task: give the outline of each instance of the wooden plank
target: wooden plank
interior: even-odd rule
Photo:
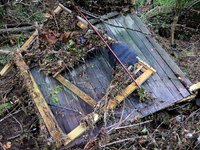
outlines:
[[[127,31],[127,33],[122,31],[123,35],[128,33],[133,40],[135,44],[139,47],[140,51],[145,55],[150,63],[151,66],[157,70],[158,74],[162,80],[156,82],[160,82],[162,83],[160,84],[165,85],[172,95],[177,95],[179,92],[175,86],[167,75],[165,71],[165,70],[172,71],[167,69],[169,69],[167,65],[166,66],[162,59],[159,58],[159,55],[156,55],[152,50],[151,48],[150,51],[148,47],[146,47],[146,43],[143,43],[143,42],[145,39],[146,38],[140,39],[141,38],[137,35],[139,34],[132,31]],[[115,23],[113,19],[113,22],[116,24],[121,25],[120,22],[123,25],[127,25],[126,24],[122,22],[119,18],[117,18]],[[182,99],[182,97],[180,93],[177,97],[178,99]],[[163,81],[165,81],[166,82],[162,82],[163,79]],[[185,89],[184,87],[183,89]],[[127,20],[126,21],[127,23]]]
[[[158,99],[162,100],[173,99],[173,95],[170,92],[164,85],[163,81],[161,79],[156,72],[151,78],[150,82],[148,82],[149,86],[152,90]],[[113,33],[114,36],[115,34],[116,39],[121,40],[123,42],[127,43],[130,47],[134,49],[141,59],[142,56],[142,61],[143,59],[146,63],[150,64],[146,57],[143,55],[138,47],[134,42],[131,37],[127,34],[125,34],[126,32],[126,30],[118,28],[114,28],[105,24],[103,25],[107,26]],[[158,110],[163,108],[161,107],[167,107],[167,104],[164,103],[163,106],[158,107],[158,106],[154,109]],[[110,20],[107,21],[112,24],[113,22]],[[159,69],[161,68],[158,68],[154,66],[154,68]],[[146,89],[149,91],[152,91],[150,90]],[[147,86],[146,86],[147,88],[149,87]],[[116,26],[115,22],[114,23]]]
[[[13,69],[13,65],[11,63],[7,63],[9,64],[6,64],[2,70],[1,69],[0,75],[3,76],[4,76],[8,73]]]
[[[113,28],[109,26],[104,24],[100,24],[100,25],[104,30],[108,31],[109,36],[110,36],[114,39],[123,42],[125,42],[137,52],[137,54],[140,54],[140,57],[144,58],[142,59],[148,62],[146,59],[135,44],[132,42],[131,38],[126,36],[120,35],[120,32],[115,28]],[[142,86],[150,92],[151,92],[151,95],[156,98],[160,100],[163,100],[163,94],[159,92],[158,91],[158,87],[156,83],[157,79],[158,78],[154,79],[157,75],[157,74],[152,77],[149,78]],[[137,108],[139,110],[138,105],[141,106],[141,104],[136,102],[132,97],[130,101],[132,105],[126,104],[126,110],[130,112],[130,110],[133,108],[129,106],[133,106]],[[150,112],[155,112],[162,108],[163,107],[158,108],[153,106],[154,107],[149,107],[152,109],[148,111]],[[136,115],[139,116],[141,115],[137,115],[138,114],[137,112],[132,115],[132,116]],[[159,88],[160,90],[160,85]]]
[[[86,94],[73,84],[70,82],[65,78],[59,74],[59,76],[58,74],[55,78],[65,86],[78,96],[91,106],[94,107],[95,107],[96,103],[96,101]]]
[[[123,93],[118,95],[114,98],[118,101],[118,103],[115,101],[112,102],[110,106],[110,109],[113,109],[117,104],[121,102],[137,88],[137,86],[134,82],[132,83],[127,87],[126,88]],[[65,142],[65,145],[67,145],[72,141],[80,136],[86,131],[89,129],[89,126],[85,126],[81,124],[72,131],[68,134],[66,135],[70,138]],[[146,81],[151,75],[152,73],[153,75],[153,71],[150,69],[149,69],[145,72],[141,75],[141,76],[136,79],[136,82],[140,85]],[[95,113],[93,113],[93,115],[91,119],[92,123],[95,124],[96,122],[102,118],[102,116]]]
[[[158,43],[155,39],[154,37],[148,36],[147,36],[149,41],[150,41],[160,55],[163,59],[167,63],[174,73],[178,74],[185,77],[186,80],[188,85],[192,85],[192,83],[191,82],[181,70],[178,66],[167,53]],[[151,34],[149,30],[147,29],[143,23],[137,16],[135,13],[131,13],[133,14],[130,14],[130,16],[133,20],[136,25],[137,23],[137,25],[141,30],[141,31]]]
[[[115,33],[117,32],[113,32],[113,28],[110,26],[103,24],[99,24],[95,26],[102,28],[103,29],[105,30],[112,39],[120,41],[127,43],[130,47],[133,46],[132,49],[134,46],[134,51],[136,49],[138,49],[137,54],[140,53],[142,54],[140,56],[144,57],[142,53],[139,50],[136,45],[134,45],[134,42],[128,38],[122,35],[121,36],[117,36],[119,35]],[[131,98],[126,98],[126,102],[125,109],[126,112],[123,113],[128,114],[132,113],[131,117],[133,120],[134,116],[141,116],[141,114],[138,110],[141,108],[143,108],[147,106],[145,105],[135,101],[139,101],[134,98],[135,97],[129,97]],[[155,85],[156,80],[154,81],[151,76],[143,85],[143,86],[147,91],[151,92],[151,95],[155,98],[162,100],[163,98],[162,94],[158,95],[160,94],[157,92],[156,92],[156,96],[154,92],[157,91],[158,90],[155,90],[157,87],[156,83]],[[155,102],[154,100],[153,102],[149,102],[148,107],[146,107],[150,109],[146,110],[148,109],[145,110],[148,111],[148,114],[155,112],[159,110],[159,108],[157,107],[152,106]],[[143,72],[147,69],[143,68],[142,68]],[[147,114],[147,113],[143,112],[143,114]],[[160,109],[162,108],[160,105]],[[134,112],[134,113],[131,112],[135,111]],[[112,28],[112,32],[111,30]]]
[[[123,100],[134,91],[137,87],[137,86],[134,82],[128,86],[125,90],[125,91],[122,92],[122,94],[116,96],[115,98],[118,102],[119,103]],[[146,71],[136,79],[136,82],[140,85],[146,81],[153,73],[154,72],[150,69],[149,69]],[[110,109],[114,109],[112,108],[114,107],[118,104],[117,103],[116,101],[113,101],[110,106]]]
[[[192,85],[189,87],[190,91],[196,91],[200,89],[200,82],[199,82],[196,84]]]
[[[186,97],[191,94],[189,94],[189,93],[182,84],[177,78],[172,71],[159,54],[152,45],[147,39],[144,35],[145,34],[137,33],[139,32],[128,31],[129,35],[133,38],[138,45],[141,45],[140,43],[142,43],[143,46],[144,44],[144,47],[142,46],[141,47],[142,50],[145,46],[145,51],[143,52],[145,52],[149,51],[150,52],[145,54],[148,55],[152,55],[152,58],[153,56],[156,62],[160,65],[164,72],[161,74],[161,72],[158,74],[164,75],[162,77],[166,82],[167,83],[166,86],[170,89],[171,89],[172,94],[176,94],[178,88],[178,91],[184,96],[182,97]],[[118,19],[117,20],[124,25],[125,25],[137,30],[140,30],[137,25],[133,25],[133,21],[130,16],[126,16],[125,21],[126,19],[126,23],[125,23]],[[139,42],[140,40],[141,42]]]
[[[86,60],[85,67],[85,75],[84,73],[86,80],[87,78],[87,82],[89,82],[93,88],[96,93],[97,99],[94,100],[98,101],[103,97],[105,90],[106,89],[102,88],[102,84],[100,82],[98,77],[96,76],[95,71],[92,67],[92,64],[90,64],[94,62],[91,60],[95,58],[93,58],[89,60]]]
[[[48,106],[45,100],[36,83],[31,73],[28,69],[29,69],[25,62],[23,60],[19,50],[18,50],[16,55],[15,56],[16,65],[20,68],[21,75],[24,77],[24,80],[29,91],[44,121],[46,126],[50,133],[53,139],[56,140],[57,146],[58,147],[60,147],[65,141],[65,140],[69,138],[64,134],[58,125],[58,124],[54,116]]]

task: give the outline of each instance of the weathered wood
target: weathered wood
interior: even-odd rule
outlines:
[[[82,91],[77,87],[62,76],[61,75],[57,75],[55,78],[69,89],[82,99],[91,106],[94,107],[96,105],[96,101],[94,100],[89,96]]]
[[[33,26],[29,26],[29,27],[15,28],[1,29],[0,30],[0,34],[7,33],[11,33],[9,32],[16,33],[20,33],[26,31],[31,31],[35,30],[35,27]]]
[[[193,91],[191,92],[196,91],[200,89],[200,82],[199,82],[196,84],[192,85],[189,87],[190,91]]]
[[[109,14],[104,15],[99,17],[100,16],[95,16],[91,14],[91,13],[84,10],[80,9],[83,13],[85,13],[90,16],[94,17],[96,19],[91,19],[89,20],[91,24],[94,24],[98,22],[103,20],[103,21],[116,16],[120,14],[120,13],[116,11],[108,13]],[[126,12],[130,9],[127,7],[122,9],[123,12]]]
[[[17,66],[19,67],[21,74],[24,78],[24,80],[28,90],[32,97],[47,127],[53,139],[56,140],[57,146],[60,147],[69,137],[66,136],[62,131],[58,125],[58,124],[54,116],[48,106],[45,100],[36,83],[30,71],[29,72],[29,68],[23,60],[23,58],[21,55],[19,50],[17,50],[15,57],[15,61]]]
[[[37,34],[36,30],[32,35],[25,43],[21,48],[21,52],[24,50],[30,45],[37,35]],[[12,68],[12,66],[8,64],[9,65],[4,66],[6,67],[2,69],[4,70],[1,71],[3,75],[6,75]],[[55,13],[59,13],[61,9],[61,8],[59,5],[54,11]],[[43,26],[42,24],[41,27]]]
[[[158,75],[158,73],[156,73],[149,79],[154,79],[149,81],[151,82],[148,82],[149,86],[149,88],[146,84],[146,88],[148,88],[148,92],[149,91],[153,90],[151,91],[157,96],[155,97],[161,100],[173,99],[173,96],[169,91],[164,85],[162,82],[161,78]],[[110,29],[117,40],[120,41],[127,43],[130,47],[134,49],[141,59],[142,56],[142,60],[143,60],[149,64],[149,59],[146,58],[136,44],[134,43],[132,38],[127,34],[126,30],[119,28],[114,28],[105,24],[104,25]],[[156,110],[158,110],[168,105],[164,103],[162,107],[160,106],[156,106]],[[109,23],[114,24],[112,23],[117,24],[111,20],[108,20]],[[156,66],[156,67],[153,68],[156,68],[157,70],[161,69]],[[165,99],[162,98],[164,97]]]
[[[115,97],[115,98],[118,102],[118,103],[115,101],[112,102],[109,109],[113,109],[117,104],[121,102],[137,88],[137,86],[134,82],[132,83],[120,94]],[[65,145],[67,145],[72,141],[80,136],[89,129],[89,126],[86,126],[82,124],[81,124],[72,131],[68,134],[66,135],[71,139],[68,139],[65,143]],[[140,85],[148,79],[153,73],[154,72],[150,69],[149,69],[140,76],[136,79],[136,82]],[[97,114],[95,113],[90,114],[94,116],[91,117],[91,121],[93,125],[94,124],[103,117],[102,116],[102,115]]]
[[[13,64],[9,63],[7,64],[6,64],[4,68],[1,70],[0,75],[3,76],[4,76],[8,73],[13,69]]]
[[[182,84],[177,78],[168,66],[157,52],[157,51],[153,50],[155,49],[151,44],[146,38],[143,34],[134,32],[132,31],[127,31],[128,33],[136,44],[138,46],[145,56],[147,56],[151,66],[155,68],[158,68],[159,66],[158,73],[161,79],[166,82],[163,82],[163,83],[169,90],[172,94],[172,95],[176,95],[180,93],[184,96],[182,97],[186,97],[191,94],[189,94],[189,93]],[[118,23],[120,23],[123,25],[130,26],[134,29],[140,29],[135,25],[133,25],[132,19],[128,16],[126,16],[125,23],[123,22],[118,18],[116,19]],[[181,99],[181,95],[177,97]]]
[[[185,77],[186,80],[188,85],[192,85],[191,81],[189,80],[188,79],[185,75],[180,69],[178,66],[167,53],[158,43],[155,39],[154,37],[148,36],[147,37],[147,38],[152,44],[163,59],[166,62],[173,72],[182,76]],[[135,13],[133,13],[129,15],[133,20],[135,24],[139,27],[141,31],[151,34],[150,32],[145,26],[140,19],[140,17],[139,19]]]
[[[71,14],[72,12],[72,11],[64,6],[60,3],[59,4],[59,5],[62,9]],[[59,9],[59,8],[58,7],[58,9]]]
[[[15,53],[9,50],[6,50],[0,49],[0,55],[6,55],[10,54],[13,55]]]
[[[123,100],[134,91],[137,87],[137,86],[134,82],[128,86],[123,92],[115,97],[115,98],[118,102],[119,103]],[[146,81],[154,72],[150,69],[149,69],[146,71],[136,79],[136,82],[140,85]],[[114,107],[118,104],[117,103],[116,101],[113,101],[110,106],[110,109],[114,109],[112,108]]]

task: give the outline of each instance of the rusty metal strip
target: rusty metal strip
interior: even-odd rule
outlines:
[[[96,105],[96,101],[89,96],[87,94],[80,90],[80,89],[70,82],[65,78],[61,75],[60,74],[55,77],[55,78],[70,90],[82,99],[91,106],[94,107]]]

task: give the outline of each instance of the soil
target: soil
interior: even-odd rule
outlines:
[[[49,134],[43,134],[43,132],[47,132],[45,126],[41,123],[37,109],[34,104],[31,98],[26,90],[26,87],[24,87],[23,79],[19,76],[18,70],[13,69],[12,72],[11,72],[4,77],[0,77],[0,95],[1,93],[0,102],[0,119],[0,143],[6,147],[8,147],[5,145],[11,142],[12,147],[10,148],[14,150],[23,149],[38,149],[38,147],[42,148],[43,147],[48,147],[47,144],[47,135]],[[5,108],[4,101],[7,105],[8,112]],[[10,117],[9,114],[13,114]],[[0,147],[1,150],[3,148],[1,147]]]

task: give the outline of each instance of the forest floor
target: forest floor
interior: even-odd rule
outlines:
[[[200,149],[200,144],[198,144],[197,139],[200,135],[200,109],[194,99],[189,101],[180,103],[159,112],[153,114],[141,119],[136,119],[132,122],[133,126],[128,128],[118,129],[109,132],[102,130],[97,137],[85,143],[82,147],[75,147],[71,149],[83,149],[84,147],[87,149],[139,149],[143,150],[148,149],[152,149],[156,150],[160,149]],[[55,149],[55,146],[48,134],[47,130],[39,115],[37,108],[26,90],[23,79],[20,75],[18,70],[14,68],[8,75],[0,78],[0,149],[11,149],[15,150],[22,149]],[[186,16],[179,21],[176,30],[175,37],[176,47],[172,48],[171,49],[169,40],[170,36],[170,25],[173,20],[174,12],[162,13],[155,15],[151,15],[147,20],[145,14],[151,10],[149,6],[145,6],[137,9],[137,13],[146,24],[151,32],[155,34],[157,40],[174,60],[193,83],[196,83],[200,81],[200,41],[199,43],[200,31],[198,28],[200,23],[200,14],[192,10],[186,14]],[[1,20],[10,25],[15,20],[32,23],[31,20],[36,20],[41,21],[44,17],[39,13],[45,12],[42,4],[40,10],[36,9],[37,5],[32,7],[32,10],[28,10],[24,5],[21,4],[16,6],[18,9],[19,15],[12,18]],[[0,49],[14,49],[23,45],[32,32],[23,32],[23,33],[10,35],[4,34],[0,37],[1,44]],[[90,7],[84,8],[100,15],[115,10],[119,10],[127,5],[127,4],[118,3],[115,7],[105,7],[101,4],[102,8],[95,4],[94,7]],[[4,64],[10,60],[11,56],[0,56],[0,69],[2,69]],[[90,6],[90,4],[86,4],[80,3],[84,6]],[[106,6],[112,5],[109,2]],[[15,13],[14,8],[11,13]],[[4,28],[3,24],[1,27]]]

